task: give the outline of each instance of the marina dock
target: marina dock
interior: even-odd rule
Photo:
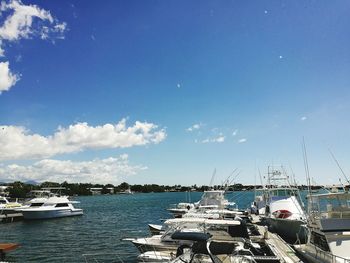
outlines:
[[[22,213],[12,213],[8,214],[0,214],[0,222],[3,223],[7,223],[12,222],[19,221],[23,219],[23,217]]]
[[[302,263],[303,261],[296,255],[296,251],[286,242],[278,235],[269,231],[265,226],[261,225],[260,217],[256,215],[251,215],[253,220],[252,219],[253,224],[257,227],[260,233],[264,233],[262,234],[264,235],[256,237],[257,239],[262,238],[264,238],[267,244],[269,244],[276,254],[277,255],[287,263],[298,263],[296,262]]]

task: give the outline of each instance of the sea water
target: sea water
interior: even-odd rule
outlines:
[[[172,218],[166,209],[172,204],[189,201],[194,202],[199,200],[203,193],[197,192],[186,193],[180,192],[169,192],[167,193],[144,193],[129,195],[113,195],[83,196],[74,198],[81,204],[75,206],[84,209],[84,216],[79,216],[45,220],[23,221],[0,224],[0,243],[20,243],[20,248],[8,254],[7,260],[13,262],[87,262],[98,262],[119,262],[120,258],[127,262],[135,262],[138,252],[131,242],[121,240],[126,237],[144,237],[149,235],[147,223],[161,224],[163,219]],[[240,209],[247,209],[255,196],[253,191],[227,193],[228,200],[236,202]]]

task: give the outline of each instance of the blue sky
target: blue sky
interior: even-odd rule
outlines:
[[[306,141],[311,175],[316,182],[328,184],[337,183],[341,174],[326,148],[331,148],[350,177],[349,157],[350,67],[350,2],[343,1],[102,1],[5,1],[0,16],[0,45],[3,55],[0,62],[0,179],[19,180],[33,179],[38,180],[113,182],[176,184],[209,184],[214,168],[218,170],[214,183],[219,184],[237,167],[240,172],[236,182],[255,183],[256,166],[264,173],[270,164],[282,164],[293,169],[299,182],[305,181],[301,144],[303,135]]]

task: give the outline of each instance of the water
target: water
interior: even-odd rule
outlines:
[[[138,252],[130,242],[122,241],[121,238],[128,237],[141,237],[149,235],[147,223],[161,224],[161,219],[166,219],[172,217],[166,210],[170,204],[187,201],[187,193],[150,193],[146,194],[122,195],[107,195],[79,197],[75,198],[82,203],[78,206],[84,209],[84,216],[55,219],[32,221],[21,221],[12,223],[0,224],[0,243],[20,243],[20,248],[8,254],[7,259],[12,262],[86,262],[82,254],[98,254],[99,262],[117,262],[117,254],[127,262],[133,262]],[[227,194],[228,201],[235,201],[241,209],[247,208],[253,199],[254,192],[235,192]],[[190,194],[192,202],[200,200],[202,193],[196,192]],[[130,254],[134,256],[127,257],[126,254]]]

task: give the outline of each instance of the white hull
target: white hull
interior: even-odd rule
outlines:
[[[45,219],[56,218],[73,216],[82,215],[84,210],[80,209],[69,209],[49,210],[40,210],[28,209],[24,209],[20,211],[23,215],[24,219]]]

